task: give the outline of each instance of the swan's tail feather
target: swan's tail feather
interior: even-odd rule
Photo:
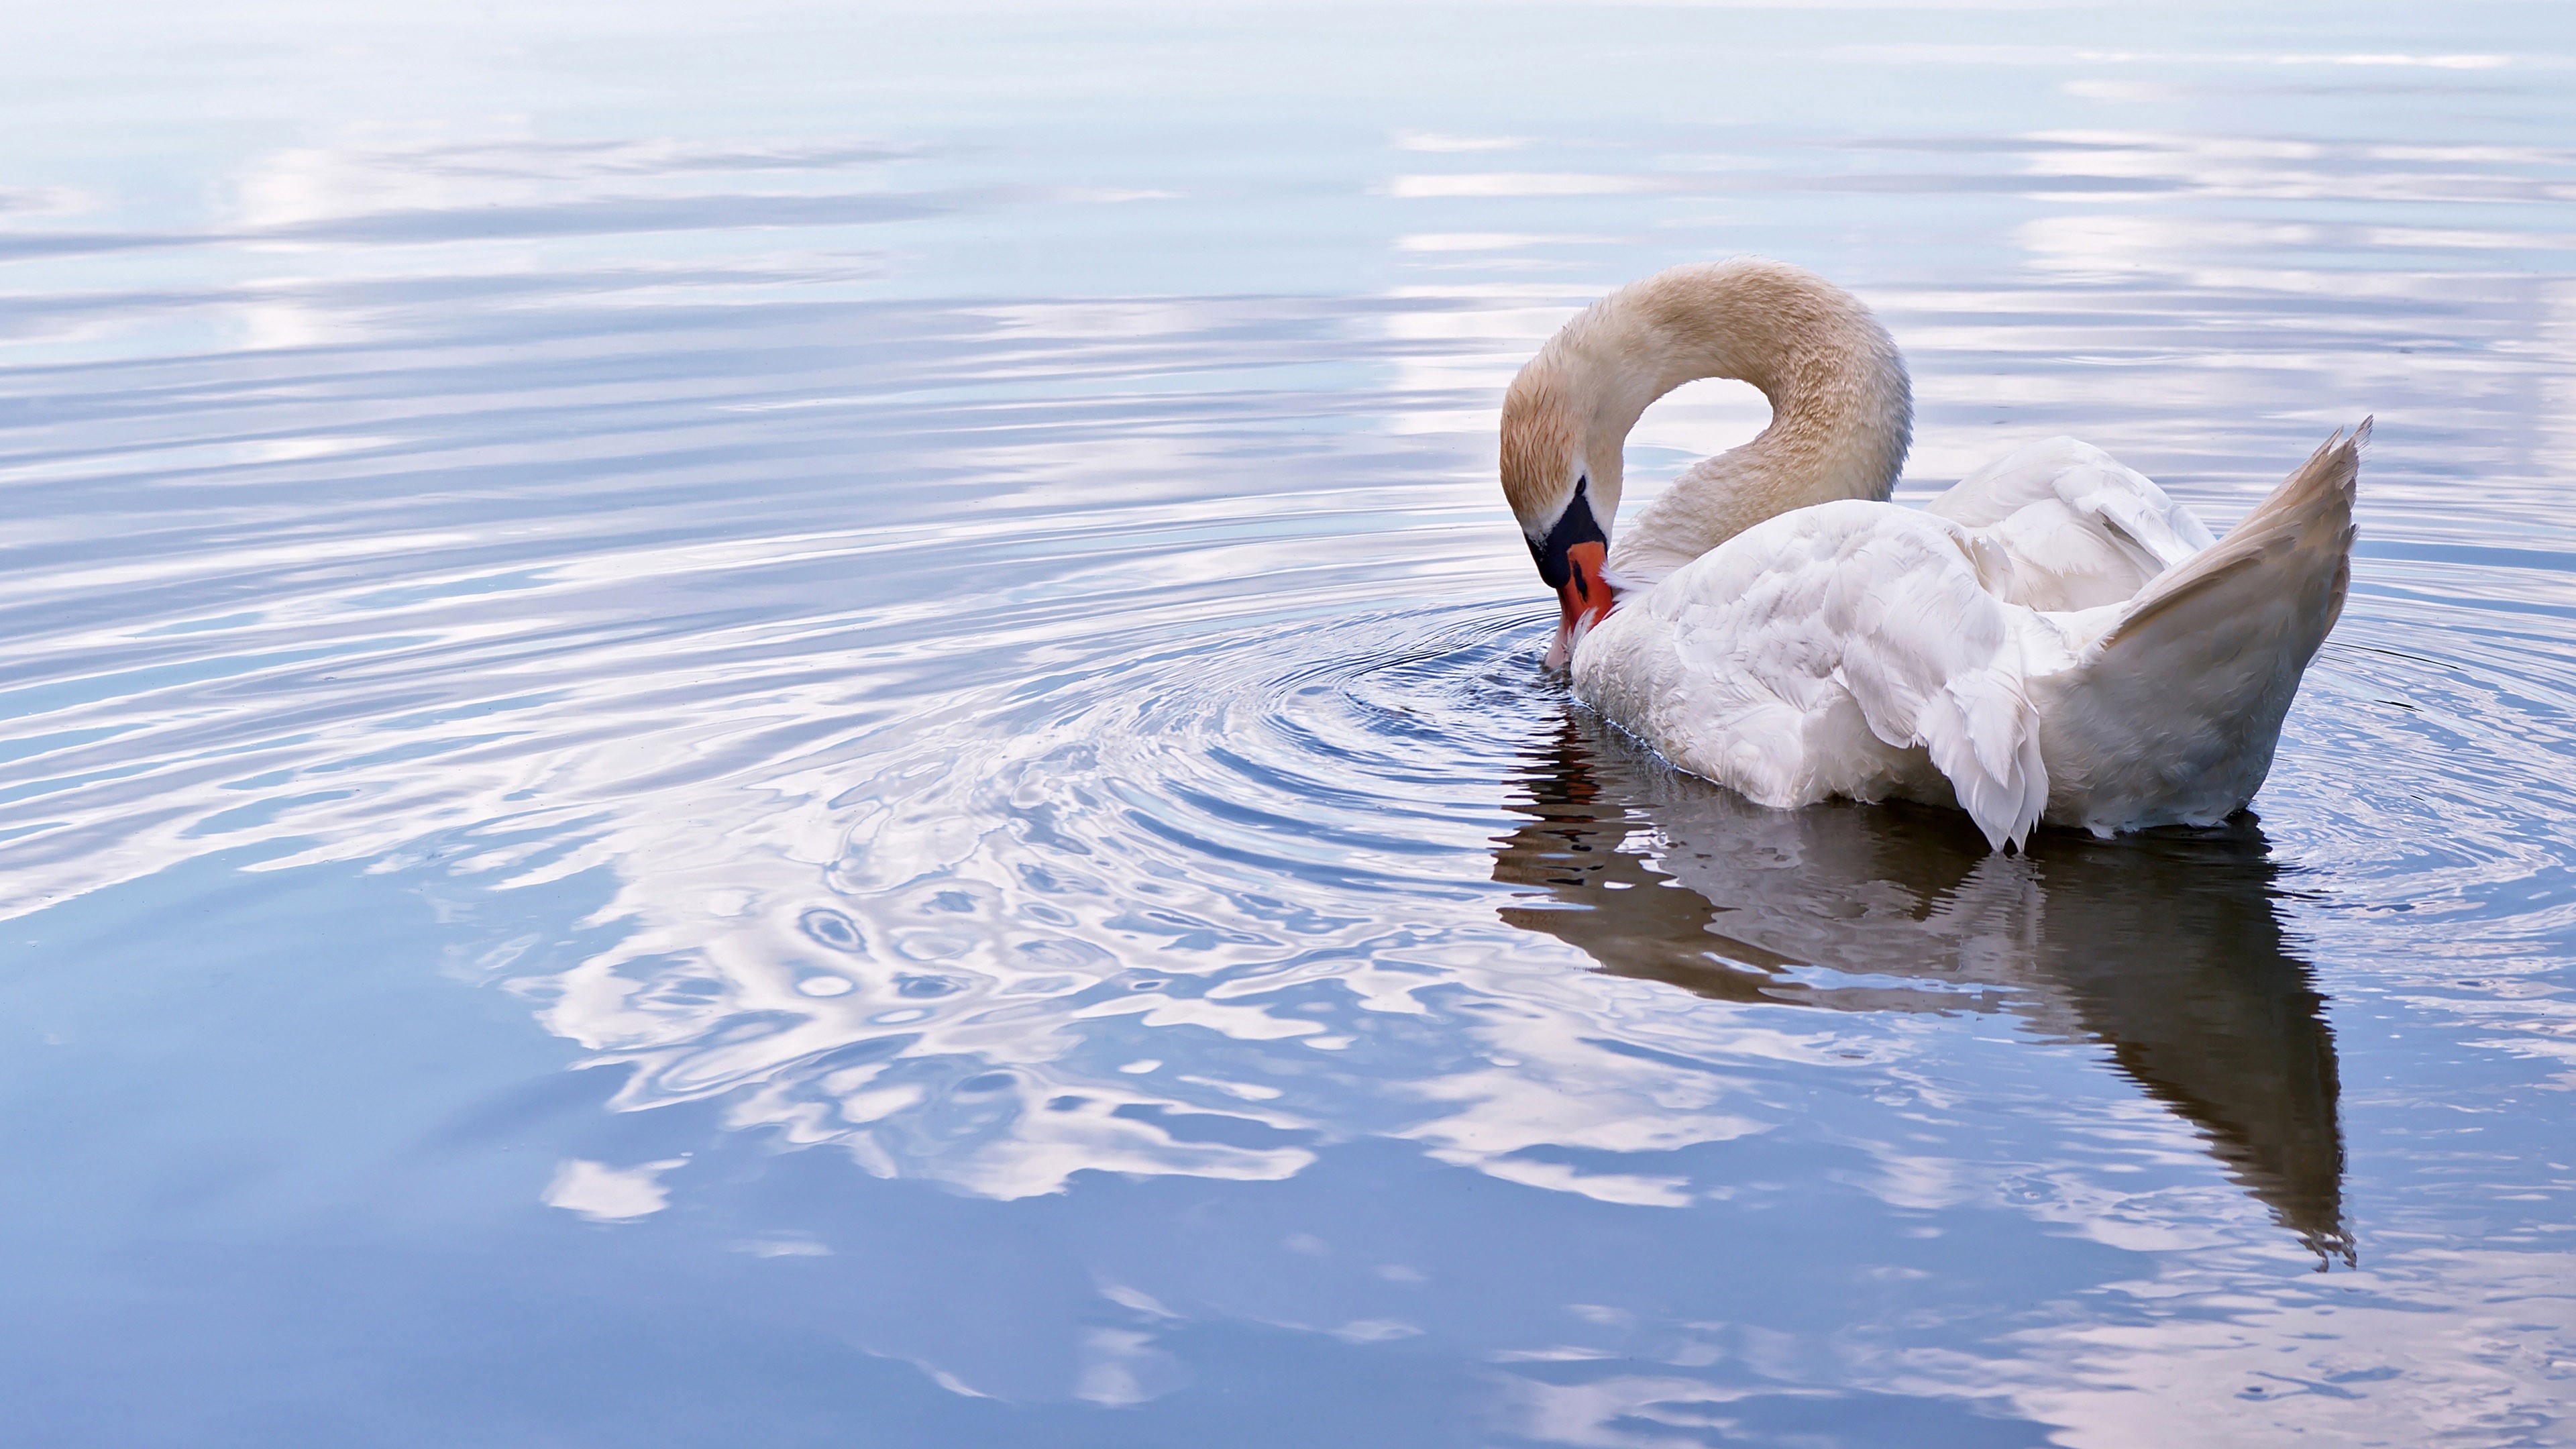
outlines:
[[[2042,708],[2052,760],[2085,762],[2073,786],[2091,784],[2082,821],[2099,832],[2162,823],[2212,824],[2244,806],[2267,774],[2282,722],[2303,673],[2341,612],[2349,585],[2354,503],[2361,450],[2372,426],[2367,419],[2349,437],[2338,431],[2218,543],[2149,583],[2072,669],[2036,683],[2051,697]]]

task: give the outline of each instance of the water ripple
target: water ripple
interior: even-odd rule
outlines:
[[[13,922],[221,864],[228,880],[379,879],[433,908],[447,972],[576,1048],[634,1152],[566,1157],[524,1193],[610,1234],[734,1202],[705,1162],[734,1142],[826,1153],[996,1215],[1199,1183],[1226,1212],[1284,1215],[1193,1280],[1186,1253],[1084,1263],[1063,1382],[895,1315],[835,1329],[959,1392],[1139,1405],[1175,1381],[1182,1325],[1217,1323],[1468,1365],[1533,1440],[1603,1443],[1712,1432],[1705,1403],[1992,1402],[2091,1434],[2148,1388],[2165,1425],[2276,1411],[2264,1394],[2376,1404],[2481,1443],[2542,1432],[2569,1182],[2541,1132],[2576,1073],[2565,970],[2576,931],[2576,668],[2567,376],[2576,348],[2569,151],[2490,137],[2165,128],[2129,120],[1852,136],[1705,128],[1397,136],[1329,159],[1330,186],[1247,140],[1216,188],[1188,157],[1066,168],[956,134],[689,140],[622,135],[297,145],[249,156],[201,208],[30,191],[0,198],[9,321],[0,325],[0,836]],[[1493,408],[1511,369],[1600,286],[1673,259],[1676,233],[1811,259],[1866,291],[1910,353],[1922,412],[1908,500],[2033,437],[2081,432],[2224,523],[2333,428],[2376,409],[2352,604],[2294,711],[2257,821],[1994,857],[1953,817],[1900,807],[1768,812],[1672,772],[1571,703],[1535,662],[1552,614],[1491,491]],[[1847,60],[1902,85],[1929,68],[2088,67],[2069,105],[2144,106],[2139,88],[2392,67],[2492,100],[2516,70],[2460,51],[2171,53],[1893,44]],[[1435,1174],[1454,1235],[1330,1290],[1319,1213],[1355,1242],[1387,1161]],[[1761,423],[1759,403],[1699,389],[1650,412],[1632,450],[1639,495]],[[828,1244],[756,1224],[748,1253],[821,1272]],[[194,945],[175,914],[133,928],[175,957]],[[1630,1240],[1637,1282],[1582,1275]],[[1278,1239],[1302,1266],[1233,1272]]]

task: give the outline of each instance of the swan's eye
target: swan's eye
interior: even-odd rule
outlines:
[[[1530,539],[1529,544],[1543,580],[1552,590],[1562,590],[1575,575],[1574,565],[1569,558],[1569,550],[1586,543],[1606,545],[1606,535],[1595,518],[1589,498],[1588,479],[1580,476],[1564,511],[1545,539]]]

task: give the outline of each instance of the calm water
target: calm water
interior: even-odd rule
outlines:
[[[0,1439],[32,1445],[2551,1445],[2576,1429],[2576,24],[2561,5],[2187,10],[1245,7],[1103,12],[940,6],[720,7],[17,7],[0,61],[0,550],[0,1226]],[[2061,430],[2106,446],[2224,525],[2334,428],[2376,412],[2351,608],[2310,674],[2255,821],[1995,858],[1960,817],[1896,807],[1765,812],[1671,772],[1589,719],[1536,664],[1554,616],[1492,482],[1499,388],[1551,328],[1604,288],[1668,263],[1749,250],[1810,264],[1864,294],[1910,354],[1923,415],[1904,497]],[[1660,404],[1631,445],[1644,486],[1760,427],[1758,395],[1711,382]]]

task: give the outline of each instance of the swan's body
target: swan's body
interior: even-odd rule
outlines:
[[[1910,438],[1910,389],[1893,342],[1859,302],[1799,268],[1747,260],[1675,269],[1616,292],[1564,328],[1515,381],[1504,415],[1504,486],[1565,613],[1556,660],[1569,654],[1575,693],[1677,764],[1774,807],[1834,797],[1915,799],[1965,808],[1996,847],[2023,841],[2040,820],[2109,832],[2169,823],[2212,824],[2242,808],[2262,783],[2299,678],[2339,613],[2347,586],[2359,434],[2330,441],[2222,541],[2146,478],[2072,438],[2033,443],[1973,475],[1921,511],[1887,503]],[[1745,378],[1771,395],[1775,420],[1756,441],[1693,467],[1612,541],[1624,435],[1653,397],[1703,375]]]

